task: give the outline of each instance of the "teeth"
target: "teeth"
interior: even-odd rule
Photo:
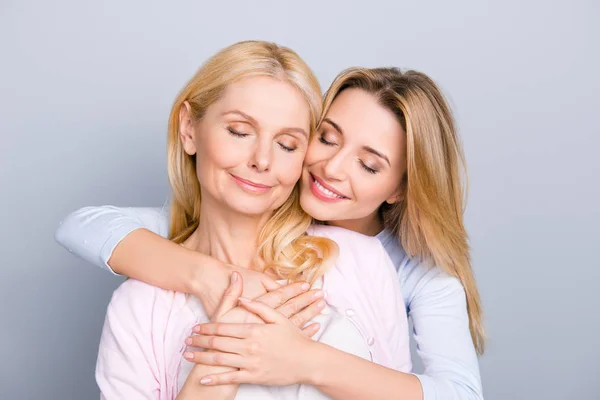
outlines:
[[[329,196],[332,197],[343,199],[345,197],[341,196],[340,196],[333,192],[329,190],[324,187],[315,179],[314,181],[316,186],[318,187],[320,191]]]

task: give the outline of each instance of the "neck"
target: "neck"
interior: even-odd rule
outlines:
[[[357,232],[363,234],[363,235],[374,236],[378,234],[382,231],[384,227],[382,222],[378,214],[379,214],[377,209],[373,214],[362,218],[357,219],[347,220],[329,221],[328,224]]]
[[[199,226],[186,242],[186,247],[198,251],[227,263],[250,269],[255,259],[258,244],[257,242],[260,232],[270,216],[270,212],[261,216],[251,216],[234,212],[225,206],[216,202],[209,196],[203,196],[201,205]]]

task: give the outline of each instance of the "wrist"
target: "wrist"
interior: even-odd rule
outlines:
[[[318,387],[323,384],[325,372],[328,367],[327,360],[328,346],[319,342],[311,340],[301,354],[302,362],[300,363],[300,378],[298,382],[316,387]]]
[[[188,250],[191,254],[190,261],[188,265],[188,273],[186,279],[186,288],[188,293],[198,297],[203,301],[203,293],[206,293],[205,286],[207,271],[212,266],[203,260],[201,253]]]

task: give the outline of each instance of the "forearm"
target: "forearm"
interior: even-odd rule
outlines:
[[[119,274],[127,276],[164,289],[187,293],[197,294],[201,292],[199,286],[202,281],[201,277],[203,270],[214,263],[214,259],[201,253],[189,250],[146,229],[136,229],[124,238],[115,248],[108,262],[113,271]]]
[[[197,364],[192,370],[180,392],[177,397],[177,400],[195,400],[200,399],[229,400],[233,400],[236,396],[239,385],[234,384],[215,386],[207,386],[200,383],[200,380],[205,376],[212,374],[227,372],[235,370],[235,368],[216,366],[209,366]]]
[[[423,393],[419,379],[413,375],[393,370],[344,352],[327,345],[315,342],[312,350],[307,354],[310,364],[311,372],[307,383],[317,387],[320,391],[336,400],[378,400],[382,399],[413,400],[423,400]]]

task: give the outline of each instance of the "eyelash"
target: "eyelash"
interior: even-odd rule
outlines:
[[[335,143],[327,141],[322,134],[319,138],[319,141],[323,144],[328,146],[332,146],[336,145]]]
[[[291,152],[290,153],[295,151],[296,150],[295,148],[291,148],[284,145],[278,142],[278,144],[281,148],[283,150],[287,152]]]
[[[374,169],[369,167],[361,161],[360,162],[360,163],[363,169],[369,173],[371,174],[375,174],[379,172],[378,170]]]
[[[248,134],[239,132],[229,127],[227,129],[232,136],[243,138],[248,136]]]
[[[375,174],[379,172],[378,170],[369,167],[361,161],[360,160],[361,167],[367,172],[371,174]],[[323,135],[319,136],[319,141],[323,144],[329,146],[335,146],[336,144],[337,143],[330,142],[325,139]]]
[[[239,132],[229,127],[227,129],[231,135],[241,138],[247,137],[249,134]],[[288,147],[278,142],[278,144],[282,150],[286,151],[287,152],[293,152],[297,149],[295,148]]]

